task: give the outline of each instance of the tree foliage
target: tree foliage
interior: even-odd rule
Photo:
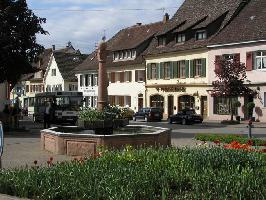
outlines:
[[[26,0],[1,0],[0,3],[0,69],[1,73],[0,78],[0,83],[6,81],[10,83],[15,84],[22,74],[29,73],[35,71],[31,64],[44,49],[41,45],[36,42],[36,34],[48,34],[41,26],[47,20],[38,17],[29,9],[27,5]]]
[[[214,97],[225,97],[230,99],[231,109],[231,120],[233,120],[233,103],[232,99],[237,97],[249,95],[255,95],[256,91],[253,90],[248,87],[247,83],[251,83],[250,82],[247,78],[246,69],[246,67],[244,63],[242,63],[236,59],[230,60],[222,59],[220,59],[215,62],[215,66],[216,66],[214,71],[218,80],[216,80],[212,82],[213,89],[210,94]]]

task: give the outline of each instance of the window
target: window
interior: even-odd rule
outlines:
[[[80,75],[80,87],[84,86],[84,84],[83,75]]]
[[[93,76],[93,84],[92,82],[91,86],[98,86],[98,76],[99,75],[95,74]]]
[[[114,52],[114,57],[113,55],[114,59],[114,60],[118,60],[119,58],[119,53],[118,52]]]
[[[186,65],[185,60],[181,61],[178,61],[178,65],[179,69],[180,78],[185,78],[186,76]]]
[[[257,51],[259,52],[255,52],[255,68],[258,69],[266,69],[266,51]]]
[[[193,75],[197,76],[201,76],[202,68],[202,60],[200,59],[196,59],[195,62],[195,74]]]
[[[168,62],[164,63],[164,79],[170,79],[170,64],[171,63]]]
[[[159,37],[158,40],[158,46],[165,46],[166,44],[166,37]]]
[[[214,108],[214,114],[223,115],[227,115],[231,113],[230,99],[229,98],[221,97],[215,97],[213,98],[214,104],[213,102]],[[232,99],[233,103],[237,101],[237,98],[234,98]],[[234,112],[235,115],[237,115],[237,109],[235,109]]]
[[[125,82],[131,82],[132,78],[131,80],[132,72],[130,71],[126,71],[125,74]]]
[[[264,107],[266,107],[266,92],[264,92]]]
[[[203,31],[197,31],[196,34],[196,40],[202,40],[207,38],[207,33],[204,29]]]
[[[136,56],[136,50],[132,50],[132,58],[135,58]]]
[[[132,51],[130,50],[127,51],[127,56],[128,58],[132,58]]]
[[[185,42],[185,34],[183,33],[181,34],[177,34],[176,39],[176,43],[180,43]]]
[[[26,85],[26,92],[29,92],[29,85]]]
[[[152,63],[151,66],[151,79],[157,79],[158,78],[158,74],[157,67],[155,63]]]
[[[52,71],[52,76],[56,76],[56,69],[52,69],[52,70],[51,73]]]
[[[135,82],[141,82],[145,80],[145,70],[136,70],[135,73]]]
[[[121,50],[119,53],[119,59],[123,59],[123,52]]]

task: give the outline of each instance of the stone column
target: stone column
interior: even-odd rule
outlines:
[[[98,75],[98,99],[97,106],[98,110],[102,111],[104,107],[107,106],[108,99],[107,90],[107,75],[106,68],[105,63],[106,65],[107,51],[107,43],[104,41],[102,41],[99,45],[97,52],[97,57],[99,62]]]

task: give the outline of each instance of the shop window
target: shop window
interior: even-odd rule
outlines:
[[[231,112],[231,108],[232,110],[230,103],[230,98],[220,97],[214,97],[213,99],[214,103],[213,101],[214,109],[213,107],[214,113],[214,114],[223,115],[229,115]],[[238,100],[237,98],[233,98],[231,99],[233,103],[233,104]],[[236,116],[237,114],[237,109],[236,109],[233,111]]]

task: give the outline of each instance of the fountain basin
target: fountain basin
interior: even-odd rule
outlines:
[[[129,125],[118,129],[114,129],[114,133],[111,135],[96,135],[94,130],[85,130],[78,127],[55,127],[48,129],[41,130],[41,149],[46,150],[55,154],[63,155],[76,156],[95,156],[97,147],[102,146],[109,149],[118,149],[122,148],[127,145],[132,145],[133,147],[150,146],[171,146],[171,129],[141,125]]]

